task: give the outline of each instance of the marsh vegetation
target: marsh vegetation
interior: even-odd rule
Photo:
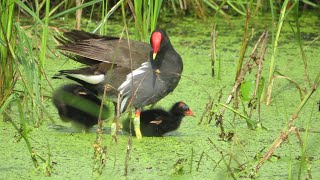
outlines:
[[[193,178],[212,179],[216,178],[231,179],[248,178],[271,179],[316,179],[320,177],[320,152],[319,148],[320,124],[320,94],[318,89],[320,81],[320,26],[319,1],[215,1],[211,0],[169,1],[135,1],[130,0],[110,1],[95,0],[89,1],[31,1],[10,0],[1,2],[0,12],[0,51],[1,55],[0,84],[1,141],[0,148],[2,155],[0,164],[1,178],[41,178],[47,176],[55,178],[112,178],[126,177],[134,179],[171,178]],[[115,137],[110,135],[113,118],[116,114],[110,113],[110,117],[84,133],[72,125],[61,120],[51,100],[53,92],[62,85],[72,82],[68,80],[55,80],[51,78],[60,70],[82,66],[78,63],[71,61],[56,49],[57,43],[55,37],[75,28],[94,33],[148,42],[152,31],[158,28],[166,30],[175,49],[183,59],[184,67],[180,82],[174,91],[154,105],[168,110],[175,102],[184,101],[192,110],[197,117],[185,117],[178,130],[163,137],[144,137],[140,140],[126,133],[120,133]],[[105,106],[114,109],[113,104],[101,95]]]

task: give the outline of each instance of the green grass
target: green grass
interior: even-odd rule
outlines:
[[[277,30],[275,35],[273,30],[272,33],[272,37],[274,37],[272,40],[272,53],[270,63],[269,73],[268,82],[268,87],[266,103],[269,104],[270,104],[271,99],[272,87],[272,78],[274,74],[275,64],[276,57],[277,55],[279,39],[281,32],[282,26],[285,19],[287,4],[288,4],[288,0],[285,0],[283,4],[281,9],[277,27],[276,30]],[[272,19],[274,15],[273,12],[274,12],[272,9]],[[270,5],[271,4],[274,2],[270,1]],[[273,7],[272,4],[271,6]]]
[[[11,93],[12,93],[17,80],[16,75],[16,68],[13,55],[12,56],[12,51],[14,51],[15,38],[13,30],[14,14],[14,0],[8,1],[2,1],[0,5],[0,27],[1,31],[0,36],[0,59],[1,63],[0,74],[0,105],[1,109],[0,114],[3,115],[5,120],[11,119],[9,116],[10,112],[10,102],[12,99]]]
[[[143,41],[148,42],[150,37],[151,32],[155,30],[157,27],[157,22],[160,10],[163,0],[154,1],[152,0],[143,0],[145,1],[138,0],[134,0],[134,3],[132,4],[129,3],[129,5],[135,21],[135,30],[136,38]]]
[[[104,1],[100,0],[85,1],[82,5],[76,7],[68,1],[59,2],[54,8],[52,0],[34,1],[31,5],[19,0],[1,1],[0,13],[1,18],[0,49],[1,60],[0,79],[0,112],[11,125],[11,131],[16,133],[25,143],[23,148],[19,143],[12,146],[28,150],[19,152],[18,157],[29,156],[25,163],[31,162],[35,175],[48,176],[53,174],[58,178],[60,172],[64,173],[63,156],[56,156],[61,144],[49,136],[62,136],[62,143],[70,134],[58,132],[50,133],[44,126],[50,123],[57,123],[58,119],[53,117],[47,101],[55,87],[52,87],[50,78],[46,75],[46,71],[51,68],[48,61],[53,60],[51,51],[55,51],[50,43],[54,34],[53,29],[63,30],[58,26],[53,25],[57,22],[68,23],[69,30],[74,27],[73,21],[63,22],[62,18],[67,17],[72,19],[76,10],[82,9],[86,10],[83,17],[99,21],[86,29],[103,34],[108,34],[109,17],[121,12],[125,37],[134,32],[137,39],[148,42],[151,32],[159,26],[164,26],[165,24],[156,25],[164,20],[166,15],[164,10],[173,11],[177,14],[180,9],[175,8],[180,1],[154,1],[150,0],[140,1],[119,1],[111,6]],[[246,136],[250,133],[259,135],[259,130],[253,131],[240,127],[242,123],[255,124],[247,116],[245,106],[240,104],[240,109],[220,103],[212,108],[210,113],[221,112],[217,109],[219,105],[227,108],[229,112],[237,114],[237,120],[244,120],[239,122],[226,120],[226,130],[235,132],[235,142],[217,142],[213,144],[211,139],[217,138],[217,133],[213,127],[207,123],[203,126],[196,127],[192,126],[184,134],[194,133],[192,138],[172,137],[169,144],[166,139],[156,140],[151,138],[146,140],[146,144],[154,142],[151,146],[155,154],[160,149],[166,154],[166,146],[170,146],[181,138],[186,143],[192,143],[196,140],[201,143],[194,146],[181,145],[180,140],[176,148],[179,149],[173,158],[156,162],[149,160],[150,156],[143,156],[145,152],[134,139],[123,140],[125,136],[120,137],[125,143],[107,143],[103,134],[97,134],[96,139],[101,138],[99,143],[100,150],[93,161],[92,154],[86,157],[86,161],[78,160],[86,167],[97,170],[99,176],[116,169],[116,175],[123,174],[123,170],[119,162],[125,165],[127,176],[138,171],[158,171],[149,167],[155,167],[164,162],[171,163],[172,174],[181,175],[206,172],[205,169],[209,167],[215,170],[220,168],[231,178],[237,179],[243,175],[247,177],[250,170],[248,166],[243,169],[239,170],[240,164],[255,165],[258,160],[252,160],[252,151],[256,153],[261,144],[251,148],[249,154],[247,149],[249,145],[241,145],[242,141],[249,143],[256,138]],[[269,92],[280,89],[271,85],[276,82],[280,86],[285,86],[287,81],[274,82],[275,70],[277,66],[283,66],[279,59],[282,31],[288,20],[293,16],[295,23],[295,30],[292,26],[292,31],[296,39],[297,44],[296,48],[299,49],[304,68],[299,74],[304,74],[304,79],[308,79],[307,93],[301,97],[303,101],[295,104],[299,110],[310,103],[311,96],[318,87],[320,77],[319,73],[314,77],[313,62],[308,57],[301,34],[303,32],[299,18],[299,5],[306,4],[316,8],[320,6],[309,1],[294,2],[291,7],[287,6],[290,1],[286,0],[281,4],[273,1],[252,3],[254,1],[219,1],[205,0],[203,4],[202,11],[209,16],[213,13],[215,21],[228,19],[229,24],[233,15],[237,18],[246,15],[247,7],[251,8],[252,19],[266,11],[271,14],[272,25],[268,25],[272,37],[271,55],[266,60],[269,66],[268,78]],[[179,93],[190,87],[189,93],[177,97],[198,102],[193,104],[199,113],[205,105],[204,100],[207,96],[203,97],[198,93],[202,91],[199,84],[191,87],[191,82],[185,79],[189,78],[196,82],[204,79],[205,73],[199,77],[196,66],[203,66],[207,57],[196,54],[187,54],[194,49],[187,49],[188,44],[178,48],[183,57],[187,59],[185,67],[187,75],[182,84],[183,88],[178,89]],[[249,21],[249,15],[246,24],[242,28],[243,42],[236,48],[241,51],[225,57],[221,48],[227,41],[221,39],[215,48],[215,52],[220,52],[218,73],[221,78],[214,80],[214,85],[201,82],[207,91],[217,91],[216,85],[226,87],[225,76],[236,75],[237,70],[229,72],[232,66],[224,59],[240,55],[237,59],[238,71],[241,70],[247,47],[250,47],[250,30],[254,25],[254,21]],[[295,147],[300,147],[301,160],[299,164],[298,177],[303,178],[308,173],[311,163],[305,159],[311,154],[308,150],[309,126],[312,126],[311,120],[316,114],[313,109],[307,125],[307,131],[303,138],[304,146],[290,144]],[[75,134],[74,142],[66,142],[67,145],[74,146],[74,151],[82,151],[81,147],[77,147],[75,142],[81,139],[80,143],[84,142],[88,135]],[[303,83],[293,77],[282,76],[298,86],[299,91],[304,88]],[[289,167],[289,178],[295,177],[294,158],[290,158]],[[171,19],[179,19],[179,23],[187,23],[188,17],[173,17],[169,13]],[[189,37],[185,37],[179,40],[173,39],[174,44],[185,43]],[[91,146],[94,142],[91,138],[86,143],[90,153],[94,150]],[[183,34],[194,27],[184,29],[177,25],[181,29],[172,31]],[[196,134],[211,131],[203,136],[210,137],[209,142]],[[29,19],[28,26],[22,26],[21,19]],[[188,66],[195,61],[192,56],[198,57],[197,62],[203,59],[200,63]],[[191,13],[198,11],[191,6],[187,6]],[[228,88],[224,88],[223,98],[228,95]],[[243,155],[247,158],[241,159],[239,164],[237,155]],[[142,160],[144,164],[140,164],[138,154],[142,154]],[[67,152],[70,157],[76,158],[75,153]],[[240,149],[236,154],[233,150],[234,146]],[[297,115],[300,111],[293,111],[290,115]],[[276,99],[269,96],[268,103],[274,103],[270,100]],[[114,149],[115,154],[109,153],[108,149]],[[274,133],[262,132],[271,137]],[[216,31],[220,31],[221,23],[217,26]],[[56,164],[57,169],[54,168],[56,159],[61,160]],[[289,116],[289,110],[281,113]],[[81,168],[75,164],[71,169]],[[229,10],[224,9],[224,5],[229,5]],[[196,49],[201,53],[206,54],[202,49]],[[11,115],[16,119],[10,119],[7,115]],[[158,166],[163,172],[165,167]],[[17,110],[18,114],[9,109]],[[291,157],[297,154],[293,151]],[[267,142],[274,140],[270,137]],[[200,39],[193,39],[196,43]],[[301,121],[301,117],[294,122]],[[240,135],[241,130],[246,133]],[[201,155],[196,151],[200,149]],[[228,80],[229,84],[235,83]],[[199,92],[194,92],[197,87]],[[267,106],[261,108],[273,108]],[[206,39],[202,36],[197,38]],[[125,151],[119,150],[124,147]],[[217,98],[213,95],[211,99]],[[114,162],[109,157],[114,158]],[[121,160],[116,159],[121,156]],[[149,162],[154,163],[149,166]]]

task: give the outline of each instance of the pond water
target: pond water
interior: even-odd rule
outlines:
[[[262,129],[252,130],[248,129],[245,120],[235,116],[228,110],[223,118],[227,133],[232,130],[235,134],[233,141],[227,142],[219,139],[220,129],[213,124],[204,123],[198,125],[210,95],[217,100],[217,93],[223,88],[222,102],[224,102],[231,91],[233,85],[244,29],[245,17],[240,17],[229,19],[212,19],[202,20],[188,17],[182,18],[165,17],[159,23],[161,28],[165,29],[170,36],[172,44],[182,57],[184,64],[184,72],[181,80],[174,92],[160,101],[157,106],[167,109],[176,101],[185,101],[195,113],[197,117],[186,117],[178,130],[165,137],[159,138],[144,137],[141,141],[133,137],[132,148],[128,165],[128,179],[153,179],[157,178],[166,179],[170,178],[185,179],[199,178],[204,179],[232,179],[228,169],[230,168],[236,177],[247,177],[250,171],[269,148],[282,130],[286,125],[288,120],[300,103],[299,93],[294,85],[283,79],[276,79],[274,84],[271,105],[267,106],[262,102],[261,109],[261,122],[268,130]],[[92,178],[93,162],[93,144],[96,138],[95,128],[88,133],[80,132],[67,123],[63,123],[59,118],[50,100],[44,103],[58,124],[54,126],[48,121],[38,128],[33,129],[31,142],[34,149],[41,157],[46,157],[49,143],[51,158],[53,164],[52,178],[58,178],[87,179]],[[1,178],[28,178],[41,177],[34,168],[24,141],[17,142],[16,132],[10,123],[1,121],[0,145],[1,155],[0,166]],[[300,132],[307,148],[306,153],[309,158],[308,167],[314,179],[320,178],[320,151],[319,147],[320,131],[320,113],[316,102],[320,100],[320,92],[316,91],[305,106],[294,124],[298,128],[309,129],[309,133]],[[296,134],[291,134],[287,142],[277,149],[273,157],[262,166],[258,174],[260,179],[287,179],[291,176],[296,177],[299,171],[301,150]],[[285,22],[280,36],[277,56],[275,57],[277,70],[292,79],[303,87],[308,87],[304,77],[304,68],[298,44],[288,22]],[[320,29],[319,13],[309,13],[305,12],[300,18],[302,36],[309,67],[310,78],[314,79],[320,68],[320,43],[319,39],[311,43],[319,35]],[[119,135],[117,143],[113,142],[110,134],[106,133],[102,142],[107,148],[107,162],[101,178],[111,178],[124,177],[126,155],[128,139],[127,134]],[[217,54],[220,61],[221,79],[211,77],[211,45],[210,34],[214,21],[218,33]],[[77,63],[69,62],[65,63],[65,58],[59,53],[59,57],[49,56],[45,67],[48,77],[54,75],[58,70],[73,67],[80,67]],[[249,53],[262,32],[271,25],[271,19],[260,17],[252,20],[253,36],[249,44]],[[268,43],[262,75],[267,79],[268,75],[271,53],[271,32],[269,32]],[[122,21],[110,20],[109,25],[111,35],[117,35],[121,34]],[[50,80],[55,88],[71,81],[63,80]],[[110,129],[110,121],[104,124],[106,130]],[[253,120],[257,120],[258,115],[256,110],[253,116]],[[291,26],[295,26],[292,16]],[[243,165],[243,170],[239,169],[239,164]],[[67,22],[59,27],[68,26]],[[304,169],[303,177],[307,176]],[[240,107],[240,113],[244,107]]]

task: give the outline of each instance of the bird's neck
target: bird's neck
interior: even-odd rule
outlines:
[[[171,119],[170,126],[175,129],[171,129],[173,130],[177,129],[180,125],[184,116],[185,115],[174,113],[170,113],[171,115]]]

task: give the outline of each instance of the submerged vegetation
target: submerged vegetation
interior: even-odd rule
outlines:
[[[281,176],[291,179],[314,178],[320,177],[318,165],[320,157],[317,145],[319,122],[315,122],[319,117],[319,101],[320,67],[318,62],[319,56],[319,27],[306,32],[305,26],[317,26],[320,22],[318,18],[310,19],[311,23],[306,22],[306,16],[313,17],[309,10],[319,16],[319,0],[291,1],[217,1],[209,0],[171,1],[136,0],[104,1],[100,0],[84,1],[31,1],[9,0],[0,2],[0,57],[1,61],[0,78],[0,110],[2,131],[1,135],[5,142],[0,147],[5,156],[5,161],[15,161],[16,157],[22,158],[16,169],[10,169],[13,163],[0,165],[1,169],[10,168],[3,174],[3,178],[34,176],[77,176],[76,170],[82,171],[80,177],[117,177],[122,176],[147,177],[150,172],[158,176],[176,176],[223,177],[227,175],[230,179]],[[182,56],[185,68],[182,81],[171,97],[164,98],[171,102],[184,99],[197,114],[195,120],[187,120],[183,136],[176,136],[160,138],[145,138],[140,142],[129,135],[113,137],[107,133],[109,123],[102,123],[100,117],[96,133],[80,134],[57,128],[61,121],[53,107],[51,100],[53,90],[58,88],[58,82],[52,80],[51,76],[58,71],[64,62],[67,66],[79,66],[64,60],[55,48],[54,36],[75,27],[94,32],[149,42],[150,33],[158,27],[166,28],[172,36],[186,36],[180,39],[173,37],[173,43]],[[17,174],[17,170],[33,164],[26,174]],[[235,47],[228,47],[227,32],[231,38]],[[28,150],[7,152],[15,147]],[[66,168],[70,167],[74,172],[67,175]],[[65,151],[69,151],[70,158],[65,157]],[[160,101],[161,106],[171,104]],[[282,167],[274,174],[278,164]],[[286,146],[286,150],[280,149],[281,145]],[[267,160],[275,165],[266,165]],[[235,26],[235,21],[243,23]],[[20,145],[19,141],[24,141],[25,145]],[[285,49],[292,52],[281,52]]]

